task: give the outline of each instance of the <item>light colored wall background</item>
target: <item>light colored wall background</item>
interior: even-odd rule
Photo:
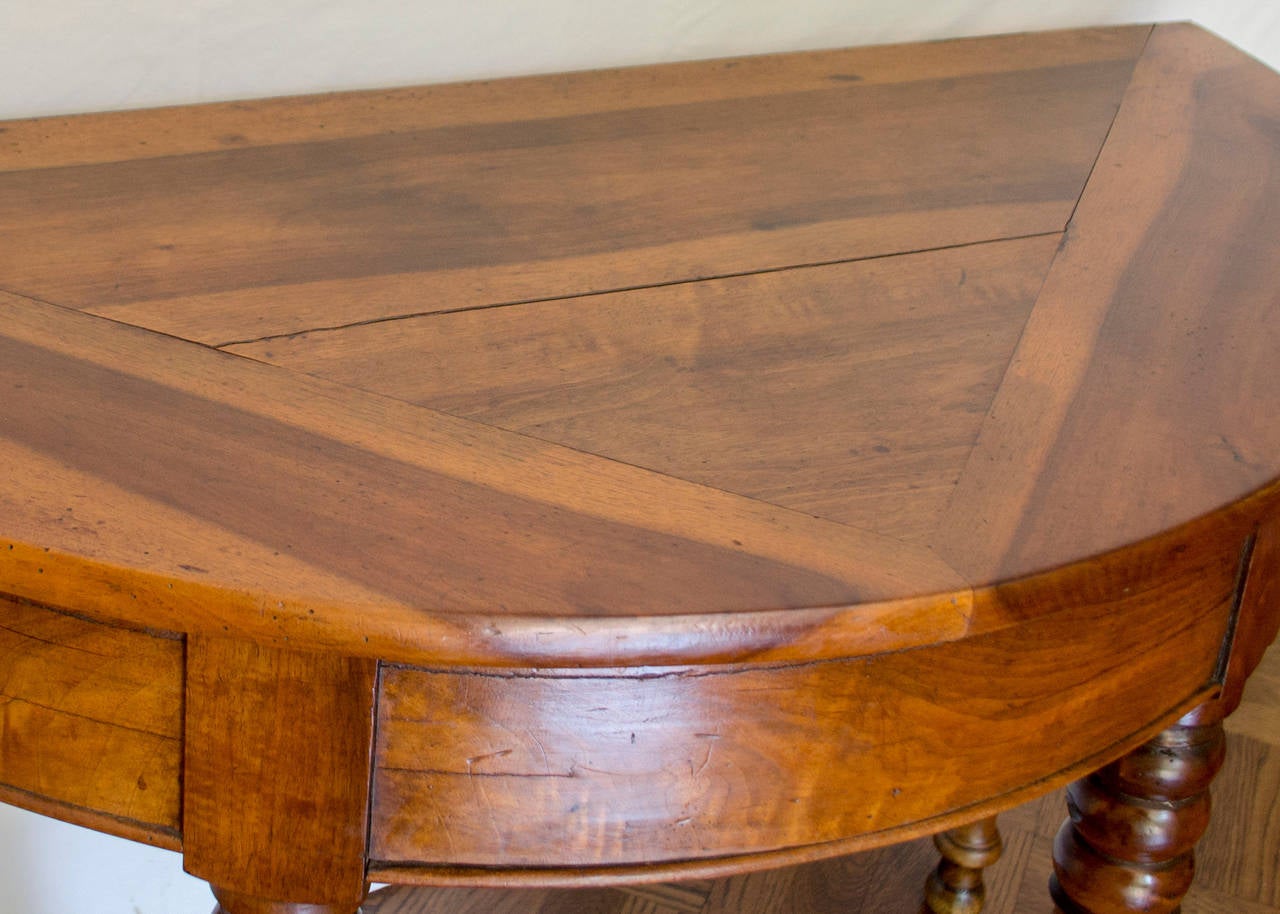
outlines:
[[[1208,27],[1280,69],[1280,4],[1273,0],[1085,0],[1055,4],[1018,0],[500,0],[49,0],[0,0],[0,119],[348,88],[373,87],[811,48],[845,46],[1098,24],[1190,19]],[[0,805],[0,914],[208,914],[213,901],[205,886],[182,873],[179,855],[130,844]]]
[[[360,87],[370,87],[798,49],[892,42],[1096,24],[1193,18],[1263,59],[1280,56],[1280,10],[1274,0],[1080,0],[1057,3],[1011,0],[268,0],[0,0],[0,118]]]

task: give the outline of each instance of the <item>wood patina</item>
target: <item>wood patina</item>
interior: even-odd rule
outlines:
[[[728,873],[828,857],[936,832],[943,861],[921,896],[934,914],[977,911],[983,870],[1000,855],[995,813],[1072,781],[1072,814],[1055,847],[1054,900],[1065,914],[1176,911],[1221,755],[1221,723],[1280,624],[1280,77],[1196,26],[1160,24],[736,59],[487,82],[8,122],[0,133],[0,563],[0,799],[184,854],[187,870],[211,882],[224,914],[353,914],[371,881],[442,885],[604,885]]]

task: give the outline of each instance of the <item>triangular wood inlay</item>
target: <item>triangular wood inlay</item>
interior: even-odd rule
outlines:
[[[918,541],[933,530],[964,464],[1061,236],[1049,236],[505,308],[436,315],[230,347],[237,353],[879,533]]]
[[[1280,399],[1280,377],[1273,358],[1280,346],[1274,245],[1280,232],[1280,83],[1275,73],[1207,32],[1187,24],[1156,27],[1024,334],[971,461],[934,539],[937,548],[976,584],[1017,577],[1148,537],[1241,498],[1276,479],[1280,426],[1268,413]]]
[[[617,914],[882,913],[915,894],[936,855],[916,839],[951,829],[935,901],[995,846],[986,820],[1141,748],[1131,782],[1111,768],[1057,856],[1063,907],[1111,910],[1137,898],[1117,880],[1177,899],[1225,717],[1280,626],[1280,292],[1280,80],[1259,64],[1191,25],[1084,30],[6,124],[0,142],[0,599],[14,636],[0,663],[6,709],[44,708],[0,729],[0,799],[183,851],[188,871],[212,880],[221,911],[355,910],[370,878],[467,890],[374,898],[374,914],[595,908]],[[1017,877],[993,875],[992,914],[1040,903],[1049,837],[1026,806],[1007,846]],[[1202,911],[1262,911],[1277,900],[1272,869],[1205,882]],[[1276,804],[1275,746],[1235,750],[1225,798]],[[1216,863],[1275,855],[1275,830],[1252,822]],[[468,890],[532,887],[520,900]],[[608,890],[684,876],[704,881]],[[912,841],[872,858],[848,853]]]

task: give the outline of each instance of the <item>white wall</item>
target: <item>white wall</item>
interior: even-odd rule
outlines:
[[[0,0],[0,118],[359,87],[370,87],[772,51],[876,43],[1071,26],[1193,18],[1266,60],[1280,58],[1280,9],[1264,0],[1078,0],[1068,4],[1027,0],[573,0],[45,0]]]
[[[1073,26],[1180,19],[1196,20],[1280,69],[1280,4],[1272,0],[1080,0],[1068,4],[1024,0],[468,0],[0,0],[0,118],[543,72],[603,66]],[[183,874],[177,854],[137,846],[0,805],[0,914],[207,914],[213,901],[205,886]]]

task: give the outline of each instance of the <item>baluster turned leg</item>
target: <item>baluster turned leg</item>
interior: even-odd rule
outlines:
[[[1054,849],[1055,874],[1050,884],[1054,900],[1064,914],[1176,914],[1193,878],[1193,847],[1208,825],[1210,808],[1209,784],[1224,760],[1224,737],[1220,719],[1201,722],[1191,715],[1129,755],[1068,788],[1069,818],[1058,834]]]
[[[1239,706],[1245,684],[1280,631],[1280,516],[1279,512],[1264,522],[1244,546],[1235,617],[1226,638],[1221,692],[1132,753],[1068,788],[1070,818],[1058,833],[1054,849],[1054,874],[1049,888],[1063,914],[1176,914],[1190,886],[1194,870],[1193,847],[1208,825],[1210,809],[1209,785],[1225,759],[1225,741],[1221,722]]]
[[[1001,855],[1002,845],[995,817],[990,817],[936,835],[934,841],[943,859],[926,883],[926,898],[921,914],[978,914],[983,907],[985,896],[983,869],[995,863]]]

